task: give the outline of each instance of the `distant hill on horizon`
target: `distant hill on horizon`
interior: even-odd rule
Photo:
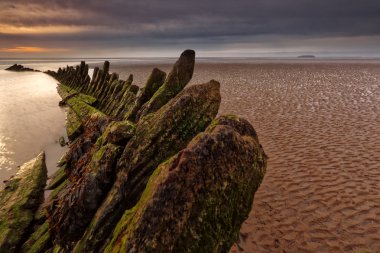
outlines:
[[[316,58],[316,56],[314,55],[301,55],[296,58],[308,58],[309,59]]]

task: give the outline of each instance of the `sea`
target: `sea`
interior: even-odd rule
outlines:
[[[189,85],[200,84],[214,79],[220,82],[222,99],[219,114],[235,114],[249,120],[256,130],[261,144],[269,157],[266,175],[255,197],[251,214],[242,226],[239,243],[232,248],[232,252],[376,252],[380,246],[380,59],[272,59],[240,58],[197,58],[193,77]],[[59,97],[56,91],[57,81],[43,73],[29,72],[20,73],[4,71],[5,68],[15,63],[43,71],[78,64],[81,59],[0,59],[0,181],[5,180],[17,171],[18,166],[32,158],[42,150],[47,152],[49,174],[56,170],[56,161],[66,150],[57,143],[60,136],[65,135],[65,109],[58,107]],[[111,66],[110,71],[119,73],[119,78],[125,80],[133,73],[135,83],[142,88],[154,66],[169,72],[176,58],[135,58],[130,59],[109,59]],[[104,59],[86,59],[91,68],[102,66]]]

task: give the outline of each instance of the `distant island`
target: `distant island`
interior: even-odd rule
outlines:
[[[314,59],[317,57],[314,55],[301,55],[296,58],[300,58],[305,59],[305,58],[308,59]]]
[[[4,70],[12,71],[21,72],[27,71],[34,72],[41,72],[38,70],[36,70],[22,66],[22,65],[15,64],[11,66]]]

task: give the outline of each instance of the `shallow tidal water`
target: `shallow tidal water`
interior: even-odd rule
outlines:
[[[68,147],[59,147],[58,140],[60,136],[64,136],[67,142],[65,125],[66,113],[64,109],[59,107],[58,104],[61,99],[56,90],[57,85],[57,81],[53,78],[43,73],[33,72],[14,72],[3,70],[16,63],[33,69],[42,71],[51,70],[56,70],[60,67],[79,64],[80,59],[0,59],[0,189],[3,185],[3,181],[14,175],[19,166],[33,158],[41,151],[44,150],[46,154],[46,162],[49,176],[53,174],[57,169],[56,164],[58,160],[64,153]],[[103,61],[102,59],[93,59],[88,62],[99,63]]]
[[[46,154],[46,160],[49,174],[53,173],[56,169],[56,161],[63,153],[65,149],[59,146],[58,141],[59,137],[65,135],[65,121],[66,115],[65,111],[58,106],[60,98],[56,90],[57,82],[52,78],[46,74],[34,72],[13,72],[0,70],[0,187],[3,181],[14,175],[20,165],[35,157],[40,151],[44,150]]]

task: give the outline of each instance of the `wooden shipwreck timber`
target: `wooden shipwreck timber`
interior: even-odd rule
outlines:
[[[78,66],[45,72],[59,81],[58,91],[63,100],[59,103],[68,107],[67,132],[70,142],[69,150],[57,164],[60,168],[50,181],[47,189],[53,190],[48,199],[43,202],[40,197],[32,206],[32,218],[25,221],[19,237],[12,241],[2,238],[0,248],[9,252],[227,252],[237,239],[241,224],[247,218],[252,206],[254,196],[264,176],[267,158],[260,144],[255,130],[248,121],[233,115],[217,116],[221,99],[219,82],[213,81],[184,88],[192,78],[195,60],[195,51],[185,50],[168,74],[156,68],[152,72],[141,89],[133,83],[132,74],[126,81],[120,80],[118,74],[109,72],[109,62],[105,62],[102,69],[95,68],[91,79],[88,74],[89,66],[83,62]],[[0,213],[10,219],[21,219],[6,208],[13,199],[0,196],[4,206]],[[0,218],[0,233],[4,228],[4,223]]]

